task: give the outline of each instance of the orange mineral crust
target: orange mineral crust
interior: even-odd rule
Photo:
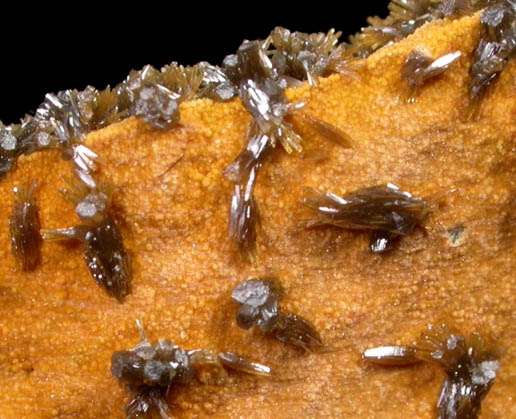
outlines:
[[[226,233],[232,184],[221,175],[245,145],[245,134],[251,119],[238,98],[226,103],[198,100],[181,104],[181,124],[163,133],[133,118],[89,134],[85,144],[98,154],[102,173],[113,181],[113,213],[133,261],[132,291],[121,305],[95,284],[84,262],[81,244],[43,242],[40,265],[32,272],[24,272],[11,254],[8,221],[14,203],[13,187],[36,178],[39,183],[36,193],[42,229],[61,228],[79,224],[72,205],[59,196],[72,167],[54,150],[19,158],[17,168],[1,180],[0,273],[0,418],[97,417],[122,418],[129,395],[112,377],[109,364],[113,352],[134,347],[139,341],[135,319],[142,321],[150,340],[168,339],[185,349],[200,348],[235,352],[247,359],[272,367],[272,377],[260,377],[230,372],[226,376],[203,372],[190,384],[171,388],[167,399],[174,417],[266,418],[371,417],[436,417],[437,398],[445,374],[433,364],[418,364],[398,369],[368,365],[360,359],[364,350],[374,346],[412,344],[426,325],[446,320],[466,334],[476,331],[492,339],[502,350],[498,375],[482,406],[481,418],[516,418],[516,252],[515,62],[510,62],[482,104],[477,120],[467,120],[469,70],[478,38],[479,14],[465,18],[434,21],[395,45],[382,48],[357,69],[358,79],[337,75],[319,81],[318,88],[304,86],[287,92],[290,100],[306,99],[304,112],[339,127],[353,138],[353,148],[344,149],[319,137],[296,121],[305,144],[302,155],[288,155],[278,146],[261,169],[255,192],[263,222],[257,238],[258,266],[243,261]],[[330,226],[304,229],[309,214],[299,203],[303,185],[343,195],[358,189],[390,182],[437,205],[424,224],[383,255],[370,253],[367,233]],[[277,276],[287,292],[281,308],[311,320],[326,346],[313,354],[287,346],[255,329],[241,330],[234,319],[238,304],[231,299],[232,288],[251,276]],[[405,60],[416,46],[433,58],[459,50],[463,55],[443,74],[427,83],[412,103],[407,103],[408,85],[399,74]]]

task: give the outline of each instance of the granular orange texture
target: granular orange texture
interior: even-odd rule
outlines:
[[[79,223],[72,205],[63,200],[57,190],[65,186],[62,177],[71,173],[69,164],[61,160],[59,152],[43,152],[19,159],[18,167],[1,182],[0,259],[0,418],[97,417],[121,418],[128,395],[109,374],[111,353],[135,346],[139,340],[135,319],[142,320],[150,339],[168,338],[185,349],[204,348],[232,351],[272,367],[272,377],[202,375],[190,385],[172,389],[168,400],[176,417],[264,418],[371,417],[434,417],[443,374],[436,366],[422,364],[407,368],[381,368],[364,364],[359,355],[370,346],[412,343],[426,325],[451,320],[465,335],[474,330],[493,338],[505,349],[497,378],[482,407],[482,417],[516,417],[516,321],[516,249],[515,62],[510,63],[485,101],[477,121],[467,121],[469,69],[478,37],[478,15],[430,23],[400,43],[380,50],[367,59],[356,80],[337,75],[321,80],[318,88],[303,87],[288,92],[289,99],[307,99],[306,112],[346,131],[354,140],[354,149],[342,149],[306,131],[304,155],[286,155],[279,147],[260,171],[256,191],[263,221],[258,240],[259,265],[256,269],[241,261],[226,232],[232,185],[220,173],[242,150],[250,117],[237,99],[225,104],[202,100],[181,104],[181,126],[159,133],[134,118],[90,134],[85,144],[102,157],[102,172],[113,180],[115,214],[134,264],[133,291],[121,305],[95,285],[83,261],[81,245],[43,243],[41,265],[32,273],[21,272],[10,252],[7,220],[14,200],[12,189],[22,181],[37,178],[42,228],[61,228]],[[342,194],[389,181],[419,197],[445,194],[439,209],[430,215],[425,228],[403,238],[393,251],[384,255],[370,254],[367,234],[330,227],[305,230],[301,221],[309,215],[299,206],[302,185]],[[237,306],[230,298],[232,287],[251,276],[273,274],[280,278],[288,293],[281,307],[309,319],[320,332],[328,350],[308,355],[254,331],[239,330],[234,319]],[[434,58],[459,49],[464,54],[448,71],[424,87],[415,104],[406,103],[408,85],[399,76],[405,58],[417,46]],[[456,240],[453,233],[462,228],[464,233]],[[167,172],[168,167],[183,154],[183,158]]]

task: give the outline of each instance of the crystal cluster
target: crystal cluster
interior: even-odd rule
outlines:
[[[89,86],[84,91],[70,90],[47,94],[44,101],[37,110],[34,116],[26,115],[19,124],[14,124],[7,127],[0,123],[0,177],[12,168],[18,156],[47,148],[60,148],[63,152],[63,158],[69,158],[73,147],[81,143],[89,132],[131,116],[141,118],[156,129],[169,129],[179,122],[178,102],[200,94],[200,85],[203,78],[203,65],[193,68],[186,68],[173,63],[159,71],[148,65],[140,71],[133,71],[126,80],[112,89],[108,87],[101,91]]]
[[[482,401],[490,390],[498,371],[500,365],[498,359],[500,355],[498,351],[487,346],[481,337],[475,333],[471,334],[467,340],[444,323],[434,328],[430,326],[427,331],[423,333],[420,340],[416,346],[416,352],[421,359],[435,363],[442,367],[447,376],[442,387],[437,407],[441,418],[476,418],[480,412]]]
[[[133,397],[124,410],[128,418],[149,417],[157,416],[169,417],[170,413],[165,398],[166,391],[171,385],[179,383],[186,384],[192,380],[195,374],[192,357],[188,353],[167,340],[161,340],[153,345],[146,341],[142,342],[133,349],[116,352],[112,355],[111,364],[111,371],[114,378],[127,386],[128,390],[133,393]]]
[[[142,325],[137,320],[142,342],[132,349],[114,352],[111,359],[111,372],[114,378],[126,387],[127,391],[132,394],[132,398],[124,409],[128,419],[141,418],[168,418],[172,416],[166,400],[166,396],[172,387],[178,384],[189,384],[197,373],[197,368],[207,365],[213,365],[221,371],[226,367],[238,371],[256,375],[266,376],[270,374],[270,370],[267,366],[250,362],[236,354],[231,352],[222,352],[216,355],[208,351],[200,350],[185,351],[168,340],[160,340],[152,345],[146,338]]]
[[[271,33],[268,40],[273,48],[271,52],[271,60],[280,77],[296,81],[307,80],[310,85],[317,86],[317,78],[326,76],[336,72],[340,72],[350,75],[348,64],[354,58],[345,44],[337,45],[341,32],[336,32],[332,29],[327,34],[321,33],[310,34],[298,32],[292,32],[282,27],[276,27]]]
[[[248,144],[232,164],[224,170],[224,175],[235,184],[230,209],[229,233],[246,259],[256,262],[256,229],[259,222],[259,212],[258,205],[254,197],[254,189],[258,172],[268,154],[279,142],[288,153],[302,150],[300,137],[295,131],[290,119],[303,107],[304,103],[289,103],[285,97],[284,88],[307,79],[312,84],[316,84],[316,77],[345,69],[344,63],[350,58],[340,52],[336,52],[335,45],[340,33],[317,34],[291,33],[286,29],[279,27],[272,31],[271,36],[265,41],[246,41],[241,45],[236,54],[228,55],[224,60],[221,71],[227,76],[227,80],[221,79],[222,90],[227,91],[232,86],[231,91],[239,96],[243,104],[253,118],[247,134]],[[329,134],[329,130],[323,128],[324,123],[312,117],[308,122],[323,136]],[[349,138],[336,128],[332,133],[333,139],[339,136],[341,144],[349,147]]]
[[[18,187],[14,189],[15,199],[12,216],[9,219],[9,227],[11,238],[11,244],[12,252],[15,257],[24,271],[33,271],[36,267],[41,257],[40,245],[41,247],[40,222],[38,212],[39,206],[34,197],[34,193],[37,187],[37,181],[32,181],[27,186],[24,182]]]
[[[299,316],[289,313],[283,313],[279,307],[279,301],[284,297],[284,292],[278,280],[274,278],[248,279],[234,288],[232,294],[233,301],[240,303],[236,317],[237,324],[242,328],[247,330],[256,324],[264,333],[271,333],[282,342],[299,347],[307,351],[311,351],[321,347],[322,341],[318,333],[309,321]]]
[[[75,204],[75,211],[82,223],[76,227],[52,230],[41,230],[44,240],[77,240],[83,243],[84,249],[84,258],[88,268],[95,282],[105,290],[109,295],[114,297],[121,303],[129,293],[132,276],[130,257],[123,244],[121,233],[111,213],[112,187],[109,182],[99,179],[94,171],[96,167],[94,161],[96,154],[81,144],[74,149],[73,159],[77,179],[68,181],[68,189],[63,191],[64,197]]]
[[[473,419],[478,417],[481,407],[481,403],[489,391],[494,382],[500,365],[498,359],[500,355],[500,351],[490,346],[476,333],[472,333],[469,338],[465,338],[449,326],[443,323],[435,327],[431,326],[421,334],[421,339],[412,346],[388,346],[369,349],[363,353],[363,357],[366,361],[382,365],[407,365],[422,361],[434,363],[440,366],[444,371],[446,375],[437,404],[439,418],[448,419],[469,418]]]
[[[277,77],[277,73],[266,53],[262,42],[256,41],[243,43],[235,55],[229,55],[224,60],[222,69],[234,86],[244,105],[253,117],[253,121],[248,133],[248,146],[224,172],[225,176],[235,184],[231,202],[230,213],[229,232],[242,254],[250,260],[254,260],[256,252],[256,226],[259,222],[259,212],[257,203],[254,197],[254,189],[258,172],[263,163],[265,157],[275,145],[278,140],[290,150],[294,147],[298,148],[300,139],[289,124],[284,121],[284,116],[293,109],[287,102],[281,85]]]
[[[74,203],[81,225],[55,230],[41,230],[45,240],[75,239],[83,242],[85,262],[96,283],[120,302],[130,293],[132,275],[130,258],[111,210],[112,187],[97,175],[96,153],[81,144],[89,132],[129,117],[139,118],[154,130],[170,130],[180,122],[179,106],[182,101],[200,98],[225,101],[238,97],[252,118],[246,137],[247,146],[224,171],[224,176],[234,184],[230,209],[229,232],[244,257],[256,263],[256,241],[260,215],[254,192],[259,171],[278,144],[288,153],[302,152],[302,139],[295,129],[295,121],[302,122],[321,136],[345,147],[351,147],[351,138],[337,128],[302,112],[304,102],[289,103],[284,89],[306,83],[317,88],[320,78],[337,72],[355,78],[354,65],[382,47],[401,40],[423,25],[437,19],[469,14],[482,8],[480,41],[474,53],[469,90],[472,117],[478,115],[479,106],[487,92],[516,53],[516,3],[512,0],[394,0],[389,4],[390,14],[386,19],[370,18],[370,26],[351,38],[351,44],[338,43],[341,32],[307,34],[276,27],[266,40],[244,41],[235,54],[227,55],[220,67],[203,62],[189,68],[173,63],[158,70],[150,66],[133,72],[119,85],[99,91],[89,85],[84,91],[70,90],[47,94],[34,116],[27,115],[17,124],[5,126],[0,122],[0,177],[12,168],[20,155],[50,148],[61,149],[63,158],[71,161],[77,180],[69,181],[64,196]],[[427,360],[442,367],[446,375],[437,406],[442,418],[477,417],[483,399],[491,388],[499,368],[499,353],[487,347],[476,333],[467,339],[444,324],[427,330],[414,346],[388,346],[370,349],[363,354],[365,359],[382,365],[406,365]],[[185,351],[166,339],[150,344],[145,338],[136,348],[113,353],[111,373],[133,396],[125,409],[127,417],[170,417],[166,396],[172,386],[192,382],[198,366],[209,364],[259,375],[269,375],[269,367],[250,362],[231,352],[216,354],[202,350]],[[402,236],[410,234],[436,207],[390,184],[358,189],[342,197],[308,188],[301,203],[316,215],[305,226],[333,225],[344,228],[370,230],[372,252],[386,252]],[[248,329],[254,326],[286,343],[310,352],[323,346],[320,336],[308,319],[280,310],[279,303],[284,296],[284,290],[276,278],[253,278],[234,287],[231,298],[239,303],[236,319],[239,328]],[[40,258],[40,226],[34,193],[37,183],[33,182],[15,189],[16,199],[9,223],[13,253],[24,270],[33,270]],[[444,72],[461,56],[460,51],[444,55],[435,60],[416,49],[407,58],[400,75],[408,83],[412,95],[430,79]]]
[[[414,96],[415,96],[420,88],[424,85],[426,81],[439,75],[446,71],[461,55],[461,51],[458,51],[444,55],[434,60],[423,52],[417,49],[415,49],[410,53],[401,69],[401,77],[407,81],[410,87],[410,97],[409,101],[413,101]]]
[[[356,55],[365,58],[380,48],[397,42],[413,33],[420,27],[429,22],[446,17],[459,15],[472,12],[483,8],[486,4],[495,2],[488,0],[392,0],[388,6],[390,13],[384,20],[378,17],[371,17],[367,19],[370,26],[364,28],[357,34],[350,37],[351,43],[356,49]]]
[[[331,193],[326,193],[310,188],[305,188],[305,197],[299,202],[317,215],[315,218],[309,220],[305,226],[310,227],[325,225],[333,225],[348,229],[372,230],[370,249],[376,253],[381,253],[390,249],[397,238],[410,234],[417,225],[421,225],[428,214],[436,208],[423,200],[408,193],[391,184],[360,189],[341,197]]]
[[[92,87],[87,87],[84,91],[70,90],[63,91],[56,94],[47,94],[44,101],[37,110],[34,117],[26,115],[20,123],[5,127],[0,124],[0,141],[2,149],[0,153],[0,176],[4,175],[13,165],[19,155],[31,153],[35,151],[50,148],[60,148],[63,152],[63,158],[70,158],[73,154],[73,148],[82,142],[89,131],[103,127],[122,118],[123,112],[119,113],[116,101],[116,93],[108,88],[100,93]]]
[[[503,0],[505,1],[489,2],[494,4],[484,10],[481,16],[481,24],[482,36],[475,52],[473,63],[471,69],[471,77],[469,89],[469,93],[471,104],[471,117],[477,117],[479,110],[479,106],[486,94],[488,89],[497,79],[507,64],[508,60],[513,58],[516,54],[516,3],[509,0]]]
[[[489,86],[495,82],[505,67],[508,61],[516,55],[516,4],[511,0],[394,0],[389,3],[390,14],[384,19],[377,17],[372,17],[368,19],[369,26],[364,28],[357,34],[350,37],[352,48],[355,55],[360,57],[365,58],[380,48],[395,43],[409,35],[423,25],[434,20],[449,17],[455,17],[471,13],[485,8],[481,17],[482,36],[476,49],[471,71],[471,77],[469,89],[471,108],[469,113],[470,117],[477,117],[479,110],[479,106],[485,96]]]
[[[358,58],[365,58],[378,49],[404,38],[426,23],[437,19],[470,13],[488,6],[482,17],[484,34],[477,48],[470,86],[470,96],[473,103],[481,102],[487,88],[498,76],[513,55],[516,42],[514,21],[515,5],[511,0],[397,0],[389,3],[390,15],[384,19],[374,17],[369,19],[370,26],[350,38],[352,44],[338,43],[341,32],[316,33],[310,34],[290,31],[281,27],[274,28],[267,40],[245,42],[236,54],[227,56],[221,68],[202,61],[194,66],[183,67],[174,62],[158,70],[150,66],[131,73],[126,80],[112,89],[108,87],[100,92],[89,85],[84,91],[69,90],[48,94],[34,116],[26,115],[19,124],[13,124],[7,127],[0,123],[0,176],[10,170],[19,155],[28,154],[40,149],[60,147],[64,149],[71,144],[80,142],[88,132],[131,116],[139,117],[157,129],[169,129],[179,122],[179,102],[201,97],[225,101],[239,95],[244,101],[259,90],[273,98],[273,91],[306,81],[315,86],[318,77],[340,72],[352,77],[354,73],[350,64]],[[291,130],[279,138],[284,145],[298,150],[299,140]],[[240,86],[246,80],[253,80],[246,95]],[[279,85],[275,87],[257,82],[268,78]],[[283,116],[295,109],[280,105]],[[284,104],[284,100],[279,97],[272,101]],[[277,119],[270,122],[278,128]],[[261,52],[257,54],[257,44]]]

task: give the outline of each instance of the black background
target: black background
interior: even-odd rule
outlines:
[[[386,17],[388,0],[358,2],[346,0],[332,4],[323,1],[308,3],[304,6],[293,3],[261,3],[241,2],[239,7],[209,2],[207,6],[199,3],[167,3],[166,9],[153,3],[130,6],[126,3],[117,10],[109,10],[98,7],[81,9],[80,3],[74,3],[74,11],[64,8],[39,12],[28,10],[13,11],[11,15],[3,18],[4,23],[0,28],[1,47],[0,58],[1,93],[0,98],[0,119],[6,124],[17,122],[26,113],[33,113],[44,98],[45,93],[74,88],[81,90],[89,85],[102,89],[108,85],[114,86],[125,78],[131,69],[140,69],[148,63],[158,68],[173,61],[190,66],[202,60],[219,65],[226,54],[234,53],[244,39],[264,39],[275,26],[283,26],[293,31],[312,32],[327,32],[331,27],[343,32],[342,41],[365,25],[367,16],[374,15]]]

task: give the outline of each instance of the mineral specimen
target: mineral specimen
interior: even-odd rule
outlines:
[[[227,239],[228,183],[219,175],[246,147],[243,140],[251,119],[239,99],[219,103],[236,93],[215,65],[199,88],[216,99],[180,102],[181,128],[157,131],[139,118],[129,118],[128,108],[111,109],[124,120],[88,134],[83,144],[100,156],[102,174],[117,184],[112,214],[120,224],[134,263],[133,294],[121,305],[113,304],[92,286],[89,272],[80,261],[83,246],[43,244],[42,261],[34,274],[13,269],[7,222],[0,223],[1,298],[0,383],[0,417],[101,417],[119,419],[129,396],[123,389],[117,388],[107,366],[114,351],[133,346],[130,322],[136,317],[151,319],[155,335],[176,337],[178,346],[192,348],[222,347],[270,362],[277,372],[269,379],[218,380],[216,384],[178,385],[167,400],[176,416],[251,417],[436,417],[435,403],[445,374],[425,364],[407,368],[358,368],[356,350],[372,342],[410,342],[420,324],[435,322],[435,315],[447,311],[466,331],[485,323],[506,350],[492,389],[482,402],[483,417],[516,417],[514,376],[516,371],[514,310],[516,293],[514,148],[516,103],[514,96],[515,66],[510,61],[482,104],[481,118],[465,122],[462,118],[468,99],[469,72],[479,40],[480,11],[429,22],[405,38],[370,55],[352,78],[335,76],[317,78],[318,88],[302,83],[284,93],[290,103],[305,101],[303,111],[345,129],[353,135],[354,149],[341,150],[310,137],[309,129],[296,123],[301,113],[287,117],[303,140],[300,159],[273,150],[261,170],[255,193],[264,220],[259,238],[260,272],[231,258],[233,243]],[[301,185],[345,192],[390,181],[427,197],[455,187],[457,191],[424,223],[430,234],[418,234],[405,241],[399,250],[381,258],[371,258],[356,233],[330,228],[307,230],[298,228]],[[227,301],[232,278],[257,275],[275,272],[289,291],[289,303],[303,309],[323,333],[328,350],[306,357],[239,329]],[[17,145],[18,164],[0,182],[2,212],[7,219],[12,210],[12,189],[28,179],[39,179],[37,194],[43,227],[63,227],[72,213],[59,199],[58,189],[71,168],[48,143],[53,133],[35,132],[33,146],[46,145],[47,151],[26,156]],[[463,57],[436,81],[428,84],[416,103],[407,106],[402,99],[407,87],[399,74],[404,61],[415,48],[436,56],[460,49]],[[34,127],[30,117],[6,130],[21,144]],[[102,31],[105,50],[116,57],[119,44]],[[48,37],[57,41],[43,51],[63,51],[62,37]],[[22,51],[34,60],[34,72],[42,68],[31,48]],[[126,27],[118,39],[134,48]],[[6,50],[8,69],[19,65]],[[325,159],[316,161],[310,157],[323,148]],[[181,155],[185,157],[171,172],[166,169]],[[15,87],[25,102],[26,86]],[[148,31],[146,39],[153,44],[158,38]],[[461,225],[460,241],[452,237]],[[328,7],[317,7],[328,14]]]

